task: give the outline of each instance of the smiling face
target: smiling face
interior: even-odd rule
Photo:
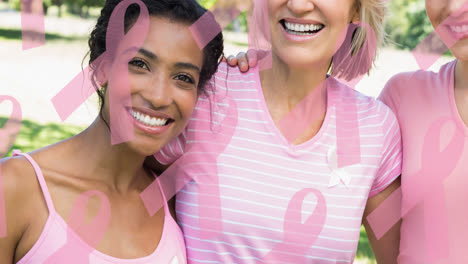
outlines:
[[[135,57],[128,64],[128,70],[130,85],[132,106],[126,109],[133,121],[134,129],[134,140],[125,143],[142,155],[151,155],[157,151],[175,137],[180,134],[188,122],[198,98],[198,84],[203,61],[203,53],[198,47],[192,36],[188,25],[160,17],[151,16],[150,21],[149,32],[142,46]],[[109,120],[109,104],[105,103],[104,111],[105,120]],[[113,87],[108,87],[105,101],[109,101],[109,91]]]
[[[439,35],[446,43],[455,42],[455,44],[450,47],[451,52],[460,60],[464,61],[468,61],[468,0],[426,0],[426,10],[429,18],[434,28],[436,28]]]
[[[302,68],[319,65],[324,65],[328,66],[334,53],[343,42],[345,35],[345,31],[350,22],[357,17],[357,9],[355,4],[355,0],[269,0],[268,5],[270,21],[272,46],[273,54],[278,57],[289,66]]]

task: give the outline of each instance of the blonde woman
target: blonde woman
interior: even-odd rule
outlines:
[[[237,109],[237,121],[234,134],[220,154],[210,165],[216,165],[216,174],[202,180],[200,172],[190,167],[176,171],[177,177],[191,176],[192,180],[176,195],[176,215],[186,237],[188,263],[352,263],[355,256],[363,219],[387,197],[398,186],[401,169],[401,142],[398,122],[388,107],[351,89],[336,79],[335,75],[350,80],[368,71],[373,60],[368,58],[370,48],[381,40],[384,10],[384,0],[268,0],[267,4],[271,42],[272,67],[263,71],[254,66],[246,74],[222,64],[213,82],[224,99],[215,110],[214,116],[225,116],[226,101]],[[189,129],[154,156],[162,164],[169,164],[186,155],[199,144],[218,144],[215,138],[198,141],[190,138],[193,134],[202,136],[207,130],[195,129],[210,121],[199,117],[210,109],[200,105],[189,125]],[[399,242],[399,226],[397,225],[378,242],[369,230],[369,238],[379,263],[396,263]],[[359,132],[348,140],[345,133],[344,145],[357,145],[359,161],[339,169],[336,165],[337,157],[357,154],[343,147],[343,139],[336,133],[347,120]],[[217,199],[213,194],[219,195],[221,213],[203,214],[207,210],[216,211],[216,206],[202,202]],[[288,136],[295,124],[308,122],[305,131],[292,131],[297,137]],[[364,23],[360,28],[344,37],[347,28],[360,21]],[[367,43],[367,34],[375,33],[377,42]],[[217,192],[203,192],[214,186],[219,186]],[[300,217],[290,217],[301,207]],[[203,152],[196,152],[202,165]],[[311,114],[316,116],[312,121],[304,119]],[[307,111],[296,110],[298,105],[303,106]],[[284,125],[285,116],[290,129]],[[334,74],[329,76],[331,64]],[[219,230],[216,221],[222,221]],[[296,117],[288,116],[292,110]],[[352,47],[346,52],[341,51],[347,47]]]

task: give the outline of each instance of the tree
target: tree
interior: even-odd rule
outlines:
[[[413,49],[433,30],[432,26],[426,14],[424,0],[391,0],[389,8],[390,13],[385,26],[386,31],[389,35],[390,41],[394,43],[398,48],[407,49]]]
[[[89,8],[92,7],[103,7],[105,3],[105,0],[63,0],[69,9],[70,13],[77,15],[81,17],[88,17],[89,15]]]
[[[232,30],[238,32],[238,31],[242,31],[246,32],[247,30],[247,16],[246,12],[242,12],[234,21],[227,26],[226,25],[226,30]],[[218,1],[223,1],[227,4],[229,4],[233,2],[234,1],[239,1],[237,0],[197,0],[199,4],[203,6],[204,8],[209,9]],[[246,2],[250,2],[250,0],[242,0]]]

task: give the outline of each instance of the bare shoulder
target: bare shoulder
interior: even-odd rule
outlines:
[[[0,187],[3,187],[0,191],[0,202],[4,202],[5,207],[5,211],[0,213],[0,223],[7,232],[5,237],[0,238],[0,263],[11,263],[16,253],[16,248],[22,237],[30,225],[33,218],[34,207],[37,207],[38,199],[37,198],[40,193],[40,188],[36,178],[34,170],[27,160],[22,157],[12,157],[0,159]]]
[[[14,216],[17,216],[14,222],[20,224],[27,219],[27,210],[33,201],[37,198],[36,194],[40,189],[34,169],[29,162],[23,157],[19,156],[17,157],[13,157],[2,159],[0,161],[0,173],[3,186],[3,191],[5,202],[5,207],[7,215],[7,219]]]
[[[3,186],[6,194],[8,191],[12,194],[21,196],[22,195],[26,195],[33,187],[37,186],[36,174],[34,170],[29,161],[27,161],[23,156],[18,156],[14,157],[5,158],[0,160],[0,166],[1,174],[3,181]],[[23,198],[28,198],[26,197],[20,197]]]

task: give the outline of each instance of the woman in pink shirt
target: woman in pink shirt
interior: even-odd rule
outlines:
[[[403,146],[402,185],[402,212],[396,214],[402,214],[400,252],[398,263],[412,264],[421,263],[468,263],[467,245],[468,229],[466,225],[468,214],[464,206],[468,200],[466,189],[468,183],[468,0],[426,0],[426,8],[427,14],[438,35],[457,59],[446,64],[438,72],[420,71],[397,74],[389,81],[379,98],[394,111],[399,121],[402,134]],[[250,66],[256,66],[257,52],[251,52],[248,59],[243,53],[236,58],[227,59],[233,65],[238,64],[244,71]],[[424,56],[434,56],[428,53],[417,58],[425,60]],[[435,48],[430,46],[419,50],[431,50]]]
[[[468,263],[467,245],[468,229],[466,224],[468,220],[468,212],[466,208],[468,197],[466,190],[468,183],[468,0],[426,0],[426,8],[427,14],[438,35],[446,44],[456,59],[442,66],[438,72],[420,71],[398,74],[389,81],[379,98],[392,109],[398,118],[402,132],[404,161],[402,172],[403,220],[401,226],[401,238],[399,263]],[[422,189],[421,196],[416,195]]]
[[[218,35],[201,51],[188,27],[206,12],[195,0],[153,0],[131,1],[107,0],[89,41],[92,77],[102,101],[100,114],[91,125],[81,133],[66,140],[28,154],[14,151],[14,157],[1,160],[1,173],[5,196],[7,237],[0,237],[0,264],[17,263],[40,264],[46,263],[135,264],[186,264],[185,244],[181,231],[171,214],[164,194],[160,188],[158,178],[156,188],[152,189],[151,199],[161,201],[164,208],[151,215],[140,195],[155,179],[155,175],[143,166],[146,157],[156,152],[184,129],[191,115],[200,94],[206,91],[206,83],[216,71],[223,51],[222,34]],[[127,131],[128,127],[134,139],[120,144],[112,144],[113,137],[122,138]],[[123,97],[122,84],[125,80],[127,75],[129,102]],[[114,120],[128,120],[127,125],[115,125]],[[136,45],[138,37],[143,41]]]
[[[378,43],[381,38],[385,0],[269,0],[255,2],[261,17],[268,17],[267,27],[271,34],[271,67],[255,67],[245,74],[223,63],[211,82],[217,89],[200,100],[185,132],[154,155],[161,164],[174,164],[165,171],[169,179],[177,179],[176,212],[178,221],[185,233],[188,263],[353,263],[363,219],[398,186],[401,169],[401,138],[397,120],[391,110],[382,103],[358,93],[338,80],[336,76],[349,80],[367,72],[372,64],[369,54],[375,46],[367,42],[367,36],[374,32]],[[399,231],[397,226],[378,242],[369,231],[369,237],[379,263],[395,263],[398,251]],[[352,24],[362,20],[364,24],[355,31]]]

